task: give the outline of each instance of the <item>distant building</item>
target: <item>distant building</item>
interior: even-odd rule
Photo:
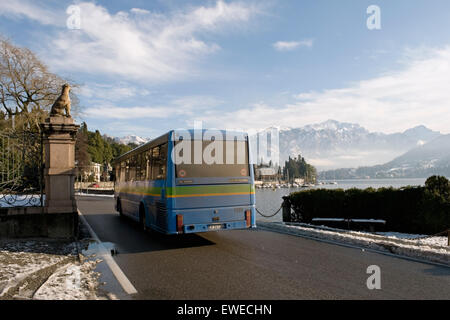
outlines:
[[[269,167],[263,167],[261,168],[256,168],[255,173],[255,178],[256,180],[267,181],[273,181],[277,180],[278,177],[276,169]]]
[[[88,166],[80,167],[77,166],[78,172],[78,176],[80,177],[81,181],[92,182],[100,182],[103,169],[103,167],[100,163],[90,162],[92,163]]]

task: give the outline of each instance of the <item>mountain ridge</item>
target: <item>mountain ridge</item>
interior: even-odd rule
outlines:
[[[429,129],[422,125],[400,132],[387,134],[380,132],[371,132],[358,124],[353,123],[341,122],[334,120],[328,120],[321,123],[309,125],[303,127],[280,131],[280,159],[282,164],[289,156],[293,157],[300,154],[320,170],[334,169],[344,167],[369,166],[387,162],[415,147],[423,144],[441,135],[440,132]]]
[[[311,124],[296,128],[284,128],[279,130],[279,140],[280,162],[282,166],[287,159],[300,155],[320,171],[342,168],[368,167],[386,163],[417,147],[425,144],[442,135],[440,132],[432,130],[423,125],[418,125],[401,132],[393,133],[371,132],[357,123],[341,122],[332,119],[319,123]],[[115,141],[124,144],[132,143],[137,144],[145,143],[150,140],[136,135],[129,135],[121,138],[114,138]]]
[[[373,178],[423,178],[432,175],[437,175],[450,176],[450,134],[446,134],[438,137],[429,142],[414,148],[386,163],[369,167],[347,168],[326,171],[318,173],[321,179],[350,179]]]

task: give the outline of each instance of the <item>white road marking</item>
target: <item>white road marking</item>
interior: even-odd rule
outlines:
[[[138,292],[133,285],[126,276],[111,256],[110,252],[105,248],[100,240],[81,212],[82,211],[78,210],[78,214],[82,221],[87,227],[92,237],[97,242],[99,250],[99,254],[105,261],[120,284],[124,290],[128,294],[135,294]]]

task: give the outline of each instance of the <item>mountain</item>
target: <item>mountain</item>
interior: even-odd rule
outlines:
[[[148,142],[150,139],[143,138],[136,135],[130,135],[120,138],[114,138],[114,141],[127,145],[130,143],[132,143],[138,145]]]
[[[390,175],[399,176],[418,176],[425,177],[431,174],[438,174],[450,176],[450,134],[446,135],[443,135],[421,146],[415,148],[389,162],[384,165],[388,171]]]
[[[319,173],[320,179],[338,179],[361,178],[413,178],[426,177],[437,174],[439,175],[450,176],[450,134],[448,135],[442,135],[425,144],[416,147],[408,151],[402,155],[382,165],[378,165],[370,167],[360,167],[356,169],[341,169],[328,171]]]
[[[378,132],[371,132],[357,124],[339,122],[332,119],[321,123],[309,125],[299,128],[282,129],[279,136],[280,146],[280,159],[282,164],[289,156],[293,157],[300,154],[320,170],[332,169],[346,167],[369,166],[389,161],[416,147],[424,144],[440,136],[439,132],[433,131],[423,126],[412,128],[400,133],[386,134]]]

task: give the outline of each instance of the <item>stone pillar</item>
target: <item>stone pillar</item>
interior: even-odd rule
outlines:
[[[78,216],[76,203],[74,195],[75,163],[75,146],[76,134],[80,125],[74,124],[74,120],[70,117],[60,116],[51,116],[44,121],[41,125],[43,132],[43,140],[45,159],[44,177],[45,185],[45,204],[43,213],[47,215],[46,219],[48,236],[58,238],[70,238],[76,236],[78,225]]]

